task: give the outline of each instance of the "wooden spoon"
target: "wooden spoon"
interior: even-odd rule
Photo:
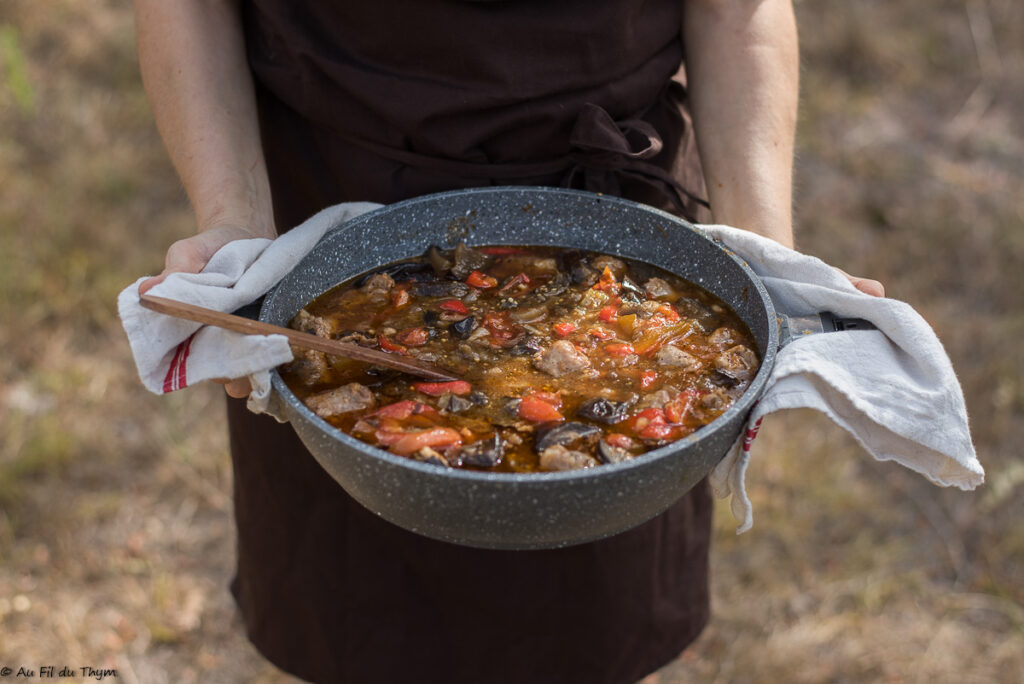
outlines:
[[[266,335],[277,334],[286,336],[293,345],[301,348],[314,350],[390,368],[423,378],[441,381],[453,381],[461,378],[423,362],[397,355],[325,338],[291,329],[166,298],[143,293],[140,297],[141,306],[156,312],[245,334]]]

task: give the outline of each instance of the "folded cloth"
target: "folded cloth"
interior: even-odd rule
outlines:
[[[256,413],[268,411],[271,392],[269,370],[293,358],[287,338],[281,335],[245,335],[153,312],[142,307],[139,301],[139,284],[148,278],[141,278],[118,294],[118,310],[143,384],[153,393],[164,394],[208,379],[248,377],[253,387],[247,405]],[[232,241],[219,250],[200,273],[173,273],[150,290],[151,294],[226,312],[234,311],[262,296],[293,268],[329,230],[335,229],[345,222],[382,205],[366,202],[351,202],[333,206],[318,213],[297,227],[274,240],[262,238]]]
[[[732,494],[731,508],[742,532],[752,527],[752,507],[745,488],[745,473],[749,462],[751,445],[763,417],[781,409],[806,407],[818,410],[852,434],[868,453],[879,461],[895,461],[921,474],[935,484],[969,490],[983,482],[984,474],[971,441],[963,394],[947,354],[929,324],[907,303],[871,296],[858,291],[841,272],[818,259],[797,252],[751,232],[725,226],[699,226],[700,231],[721,242],[745,260],[762,279],[778,312],[794,317],[828,311],[840,316],[867,319],[878,330],[851,330],[840,333],[801,336],[780,349],[765,391],[749,415],[746,431],[710,475],[711,486],[720,499]]]

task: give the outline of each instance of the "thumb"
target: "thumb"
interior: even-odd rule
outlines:
[[[243,228],[232,226],[224,226],[202,232],[188,238],[179,240],[172,244],[166,253],[164,270],[158,275],[140,283],[139,290],[141,295],[156,285],[162,282],[172,273],[199,273],[219,249],[232,240],[254,237],[249,231]]]

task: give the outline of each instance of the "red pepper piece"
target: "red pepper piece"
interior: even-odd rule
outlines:
[[[610,323],[615,321],[618,316],[618,304],[609,304],[601,309],[598,316],[601,320]]]
[[[658,377],[658,373],[653,370],[645,370],[640,375],[640,387],[643,389],[648,389],[654,385]]]
[[[402,355],[407,355],[407,349],[403,346],[395,343],[389,340],[381,334],[377,339],[381,349],[387,352],[396,353]]]
[[[494,277],[485,274],[475,270],[470,273],[465,282],[470,286],[482,289],[487,289],[497,286],[498,282]]]
[[[699,394],[692,390],[684,390],[670,400],[666,403],[664,409],[667,419],[673,423],[681,423],[692,408],[693,403]]]
[[[609,433],[603,438],[607,443],[612,446],[625,449],[631,449],[636,447],[637,445],[635,441],[627,435],[619,433]]]
[[[637,433],[641,439],[656,440],[663,440],[671,438],[675,430],[674,426],[663,423],[652,423]]]
[[[410,302],[410,296],[406,285],[401,285],[393,288],[391,292],[391,300],[393,308],[398,309],[406,305]]]
[[[562,338],[566,337],[575,331],[576,331],[577,327],[574,323],[568,322],[554,324],[552,327],[554,332],[558,337]]]
[[[535,390],[529,395],[552,405],[559,410],[562,406],[562,397],[557,393],[540,390]]]
[[[672,305],[665,303],[657,309],[657,313],[662,315],[668,322],[676,322],[680,320],[681,316]]]
[[[607,340],[615,338],[615,334],[608,330],[600,327],[594,327],[589,330],[589,335],[603,341]]]
[[[593,289],[609,292],[613,294],[618,294],[621,288],[621,286],[616,280],[609,267],[606,266],[603,270],[602,274],[599,280],[592,288]]]
[[[422,382],[414,383],[413,387],[418,391],[431,396],[438,397],[442,395],[446,392],[461,396],[469,394],[472,388],[469,382],[459,380],[458,381],[438,382]]]
[[[463,437],[455,430],[447,427],[436,427],[420,431],[407,433],[390,445],[390,450],[399,455],[407,456],[425,447],[438,447],[445,448],[460,445]]]
[[[520,418],[534,422],[542,422],[561,421],[565,419],[555,406],[541,398],[541,393],[535,393],[522,398],[518,408],[518,414]]]
[[[441,301],[438,305],[440,309],[461,314],[468,314],[468,310],[462,301],[455,299]]]
[[[438,413],[433,407],[413,400],[402,400],[384,406],[373,412],[367,415],[370,417],[395,419],[399,421],[404,420],[415,414],[421,414],[432,415]]]
[[[518,285],[528,285],[530,281],[529,277],[524,273],[521,272],[507,280],[497,292],[504,292]]]
[[[489,311],[480,322],[490,332],[493,345],[500,347],[511,347],[526,335],[526,331],[512,320],[508,311]]]
[[[628,343],[612,343],[614,344],[609,344],[604,347],[604,351],[609,354],[615,356],[624,356],[635,353],[632,345]]]
[[[395,341],[407,347],[416,347],[424,345],[429,339],[429,333],[425,327],[419,327],[411,328],[401,331],[395,335]]]

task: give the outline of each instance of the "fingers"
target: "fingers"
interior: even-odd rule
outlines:
[[[142,282],[139,287],[140,294],[144,293],[161,282],[172,273],[199,273],[221,247],[234,240],[256,237],[246,228],[234,226],[221,226],[197,234],[188,238],[179,240],[172,244],[166,253],[164,270],[158,275]]]
[[[211,381],[223,385],[227,394],[234,398],[245,398],[251,393],[252,389],[251,384],[247,378],[230,379],[226,378],[218,378]]]
[[[878,281],[870,279],[853,276],[841,269],[835,268],[847,278],[856,289],[866,294],[877,297],[884,297],[885,293],[884,286]]]
[[[884,286],[878,281],[869,279],[855,278],[851,278],[851,283],[860,291],[876,297],[884,297],[885,293]]]

